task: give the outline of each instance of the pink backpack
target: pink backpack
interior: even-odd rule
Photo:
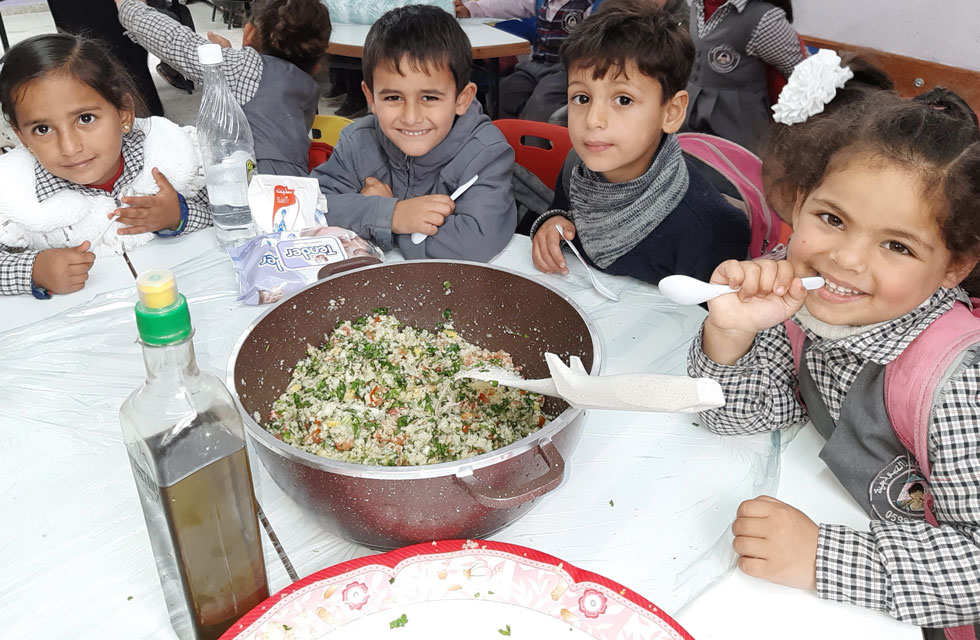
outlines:
[[[967,350],[980,342],[980,300],[972,299],[973,309],[961,304],[957,304],[922,331],[896,359],[886,365],[884,383],[885,407],[895,434],[904,447],[913,454],[924,477],[928,480],[930,473],[930,463],[928,455],[928,426],[937,395],[962,361]],[[802,329],[790,320],[784,323],[791,344],[795,367],[799,369],[805,337]],[[978,640],[975,624],[944,629],[947,640]],[[932,507],[933,501],[932,494],[927,494],[924,505],[925,519],[931,526],[939,526]]]
[[[688,132],[678,134],[678,139],[683,152],[705,163],[718,172],[735,186],[743,202],[747,205],[751,235],[748,258],[768,257],[778,259],[785,256],[785,247],[779,240],[784,227],[788,228],[769,206],[764,196],[761,177],[761,160],[754,153],[731,141],[709,134]]]

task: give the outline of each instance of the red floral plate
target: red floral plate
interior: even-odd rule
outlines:
[[[615,638],[694,640],[676,621],[642,596],[608,579],[529,548],[497,542],[452,540],[414,545],[383,554],[355,559],[321,570],[279,591],[246,615],[220,638],[224,640],[283,640],[388,638],[394,640],[455,638],[552,638],[611,640]]]

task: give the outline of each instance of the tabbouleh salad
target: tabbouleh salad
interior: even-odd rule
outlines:
[[[393,466],[435,464],[474,456],[514,443],[542,427],[551,418],[543,412],[538,395],[477,380],[453,378],[459,370],[484,363],[515,372],[511,356],[504,351],[490,352],[465,341],[452,327],[450,309],[443,313],[447,320],[435,333],[404,325],[384,309],[375,309],[372,314],[339,324],[322,347],[308,346],[307,357],[296,364],[286,391],[274,404],[264,428],[282,441],[316,455],[356,463]]]

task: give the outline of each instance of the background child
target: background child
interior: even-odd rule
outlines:
[[[309,176],[309,133],[317,108],[319,88],[312,76],[329,42],[331,26],[327,6],[317,0],[256,0],[251,6],[248,22],[243,27],[241,49],[226,48],[224,52],[223,73],[232,93],[241,105],[251,127],[259,173]],[[137,42],[195,82],[202,82],[203,71],[198,59],[197,47],[209,41],[171,18],[148,7],[140,0],[116,0],[119,10],[119,20]],[[228,41],[214,35],[213,40],[228,48]]]
[[[692,74],[687,86],[690,97],[685,130],[709,133],[731,140],[757,153],[772,120],[767,86],[766,65],[770,65],[787,77],[804,55],[798,36],[790,23],[792,19],[792,5],[790,0],[691,0],[690,31],[697,53]]]
[[[452,15],[434,6],[412,5],[387,12],[371,27],[364,45],[362,89],[374,114],[345,127],[329,161],[312,171],[328,200],[330,223],[352,230],[386,250],[397,245],[406,258],[450,258],[487,261],[503,249],[514,233],[517,214],[510,183],[515,153],[473,98],[477,89],[470,79],[471,47],[467,37]],[[479,180],[454,202],[447,195],[477,174]],[[416,231],[429,236],[420,244],[413,244],[410,235]]]
[[[534,264],[540,271],[567,273],[556,223],[560,224],[567,239],[576,238],[591,261],[608,273],[633,276],[654,284],[667,275],[680,273],[706,279],[720,260],[746,257],[750,233],[746,216],[727,203],[683,157],[675,133],[683,121],[687,99],[685,86],[694,53],[688,32],[661,9],[632,5],[607,6],[583,23],[562,47],[562,58],[569,75],[569,132],[575,154],[567,161],[556,188],[553,209],[539,217],[532,226]]]
[[[49,292],[66,293],[82,288],[96,255],[109,255],[144,244],[152,237],[148,232],[169,236],[212,224],[196,148],[188,131],[162,118],[136,119],[134,113],[143,108],[129,75],[100,44],[67,34],[49,34],[22,41],[6,52],[0,72],[0,108],[23,145],[0,157],[0,247],[23,249],[20,253],[0,252],[0,294],[34,293],[38,297],[51,297]],[[112,217],[117,216],[120,224],[97,238]]]
[[[476,17],[517,18],[537,16],[535,36],[530,60],[519,62],[512,73],[500,82],[500,110],[502,118],[518,118],[546,122],[552,114],[566,103],[567,73],[559,58],[560,45],[599,4],[602,0],[485,0],[466,2],[454,0],[457,18]]]
[[[816,589],[820,597],[885,611],[900,620],[925,627],[955,626],[980,622],[980,502],[977,397],[980,387],[980,361],[972,351],[935,397],[927,432],[931,473],[925,492],[940,526],[928,525],[922,512],[899,513],[893,508],[900,489],[911,481],[922,482],[918,463],[897,439],[886,413],[882,381],[883,366],[898,357],[915,337],[958,302],[970,303],[959,284],[975,270],[980,250],[980,133],[969,116],[881,93],[802,130],[798,141],[810,160],[788,168],[798,173],[802,196],[794,210],[788,261],[723,262],[711,280],[741,288],[739,293],[712,299],[703,328],[689,355],[689,373],[718,379],[726,392],[726,407],[700,414],[704,425],[720,434],[763,432],[811,419],[827,442],[820,455],[841,483],[871,516],[870,531],[855,531],[841,525],[815,524],[795,508],[763,495],[740,505],[733,527],[740,568],[748,574],[798,588]],[[784,321],[791,317],[806,335],[797,375]],[[797,277],[819,274],[828,282],[824,288],[806,293]]]

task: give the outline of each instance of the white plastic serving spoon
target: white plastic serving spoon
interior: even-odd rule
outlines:
[[[455,201],[460,196],[477,181],[479,175],[477,174],[456,189],[450,196],[451,200]],[[411,236],[412,242],[415,244],[419,244],[425,240],[427,236],[427,234],[419,232],[414,232]]]
[[[663,278],[658,285],[660,293],[677,304],[686,305],[694,305],[703,303],[722,295],[739,291],[727,285],[707,283],[686,275],[673,275]],[[824,279],[819,276],[801,278],[804,289],[813,290],[822,287],[825,283]]]
[[[555,223],[555,226],[558,231],[561,238],[572,251],[584,267],[595,289],[603,296],[613,301],[620,301],[617,295],[600,282],[572,242],[565,238],[563,230],[560,224]]]
[[[554,353],[546,353],[545,356],[552,378],[526,380],[501,368],[481,365],[476,368],[460,371],[455,375],[455,379],[468,378],[497,382],[502,385],[550,396],[563,398],[573,407],[587,409],[694,413],[723,406],[725,401],[720,385],[712,379],[645,373],[631,373],[603,376],[590,376],[577,356],[572,356],[568,366]]]

